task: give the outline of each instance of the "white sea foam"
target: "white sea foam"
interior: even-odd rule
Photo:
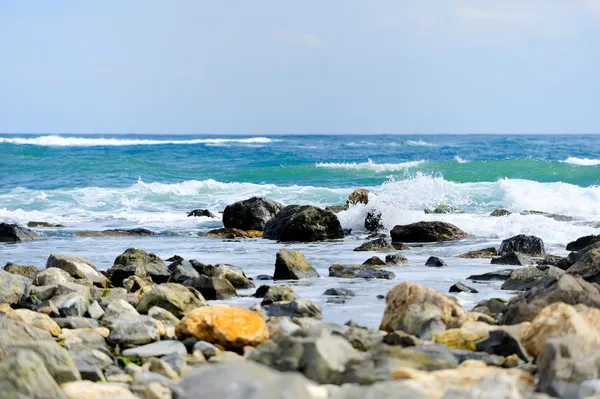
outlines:
[[[434,147],[438,145],[431,143],[430,143],[423,140],[408,140],[404,142],[405,145],[412,146],[421,146]]]
[[[455,161],[460,164],[464,164],[470,162],[469,160],[466,160],[462,158],[459,156],[455,156],[454,158],[454,162]]]
[[[68,146],[78,147],[101,146],[122,146],[145,145],[164,145],[168,144],[181,145],[205,144],[208,145],[224,145],[232,143],[251,144],[264,144],[281,141],[265,137],[239,138],[241,139],[225,138],[210,138],[179,140],[162,140],[138,139],[103,138],[69,137],[52,135],[27,138],[23,137],[0,137],[0,144],[4,143],[22,145],[28,145],[65,147]]]
[[[563,161],[559,161],[561,162],[573,165],[586,166],[593,166],[600,165],[600,160],[596,159],[582,158],[573,157],[569,157],[565,160]]]
[[[318,163],[314,166],[321,168],[336,169],[363,170],[368,170],[378,172],[399,171],[414,167],[425,163],[425,160],[403,162],[401,163],[395,163],[379,164],[374,162],[369,158],[367,162],[359,163]]]

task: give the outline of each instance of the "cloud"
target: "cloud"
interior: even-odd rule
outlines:
[[[318,36],[306,33],[293,33],[285,32],[278,35],[279,40],[294,44],[308,47],[317,49],[322,46],[322,41]]]
[[[500,12],[496,12],[480,10],[475,9],[468,7],[462,7],[456,9],[456,14],[458,18],[468,20],[505,20],[505,15]]]

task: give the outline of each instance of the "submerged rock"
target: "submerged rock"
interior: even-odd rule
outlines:
[[[216,215],[215,215],[207,209],[195,209],[197,210],[193,210],[188,213],[187,214],[188,217],[203,217],[216,218]]]
[[[346,207],[359,204],[367,205],[369,201],[369,192],[368,190],[363,188],[359,188],[359,189],[354,190],[349,196],[346,202]]]
[[[523,215],[538,215],[553,219],[557,221],[560,221],[565,222],[577,220],[577,218],[569,216],[557,214],[554,214],[546,212],[533,210],[527,210],[520,213]]]
[[[428,258],[425,264],[425,266],[434,267],[440,267],[447,266],[447,264],[441,259],[437,257],[433,256],[430,256],[432,257]]]
[[[467,234],[452,224],[444,222],[432,221],[431,222],[426,221],[409,224],[410,225],[399,225],[394,227],[391,232],[392,241],[397,242],[433,242],[457,240],[463,239],[467,237]]]
[[[225,209],[223,215],[223,223],[226,228],[234,228],[242,230],[252,230],[263,231],[266,225],[283,207],[283,205],[265,197],[252,197],[252,198],[229,205]]]
[[[137,228],[133,229],[115,229],[100,231],[84,231],[75,233],[75,236],[86,237],[112,237],[135,236],[152,236],[156,234],[156,233],[150,230],[141,228]]]
[[[449,292],[454,293],[462,292],[471,293],[478,293],[479,291],[460,282],[456,283],[450,287]]]
[[[498,280],[503,281],[508,279],[513,269],[504,269],[506,270],[501,270],[485,273],[478,275],[472,275],[467,278],[468,280],[479,281],[494,281]]]
[[[512,252],[521,253],[525,255],[537,257],[544,257],[546,253],[543,241],[541,238],[529,235],[520,234],[504,240],[503,240],[498,251],[498,255],[502,256]]]
[[[495,217],[500,217],[507,216],[513,213],[508,210],[504,209],[495,209],[490,215],[490,216]]]
[[[115,259],[113,267],[107,270],[113,284],[119,287],[123,285],[123,280],[134,275],[143,278],[150,277],[154,283],[163,283],[168,281],[171,276],[169,270],[163,261],[159,257],[152,253],[148,253],[140,249],[130,248]]]
[[[26,241],[39,240],[40,236],[36,233],[26,228],[20,226],[16,224],[0,223],[0,242],[19,242]]]
[[[351,265],[349,266],[336,264],[329,267],[329,277],[347,278],[384,279],[388,279],[390,280],[395,278],[395,273],[365,265]]]
[[[231,239],[240,238],[259,238],[263,236],[263,232],[255,230],[247,230],[247,231],[234,228],[222,228],[216,229],[210,231],[205,234],[205,236],[210,237],[218,237]]]
[[[386,262],[385,262],[380,258],[376,256],[372,256],[372,257],[363,262],[363,265],[374,266],[372,267],[382,266],[386,266]]]
[[[405,264],[408,263],[408,259],[403,255],[399,254],[389,254],[391,255],[386,255],[385,259],[385,263],[389,265]]]
[[[379,211],[369,211],[365,217],[364,226],[367,231],[375,232],[384,229],[385,227],[382,220],[382,213]]]
[[[497,256],[497,252],[495,248],[493,247],[489,247],[491,248],[487,248],[479,250],[475,250],[456,256],[459,258],[475,259],[480,258],[492,258],[496,256]]]
[[[297,280],[307,278],[315,278],[320,277],[318,273],[308,262],[301,252],[293,251],[286,249],[282,249],[277,253],[276,258],[274,276],[274,280]]]
[[[57,224],[41,221],[31,221],[27,223],[27,227],[34,228],[59,228],[66,227],[60,224]]]
[[[280,301],[271,303],[266,306],[263,300],[263,306],[266,312],[269,317],[306,318],[322,319],[322,310],[318,305],[311,301],[306,299],[295,299],[288,302]]]
[[[331,288],[326,290],[323,294],[323,295],[330,296],[354,296],[356,295],[354,291],[349,289],[343,288]]]
[[[284,208],[272,219],[266,225],[263,237],[286,242],[293,241],[308,242],[335,239],[341,239],[344,235],[339,221],[335,214],[325,210],[315,207],[306,205],[305,206],[291,205]]]
[[[385,236],[366,242],[353,250],[358,252],[365,251],[370,251],[385,252],[401,250],[409,250],[409,247],[399,242],[393,242],[386,236]]]
[[[432,209],[428,208],[427,207],[424,211],[425,214],[443,214],[460,213],[464,213],[463,211],[456,207],[448,205],[439,205]]]

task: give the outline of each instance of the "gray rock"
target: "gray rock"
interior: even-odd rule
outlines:
[[[320,241],[334,239],[342,239],[344,236],[339,220],[334,213],[315,207],[307,205],[303,206],[293,205],[289,205],[284,208],[272,219],[266,224],[263,237],[268,239],[272,239],[287,242],[293,241],[306,242]]]
[[[103,309],[100,306],[97,301],[93,301],[88,309],[88,313],[91,318],[94,319],[98,320],[102,318],[103,317],[105,313]]]
[[[26,241],[39,240],[40,236],[34,232],[28,229],[18,225],[14,224],[0,223],[0,242],[19,242]]]
[[[169,265],[168,268],[172,275],[170,282],[193,286],[194,281],[199,278],[200,274],[197,272],[189,261],[182,259],[174,262]]]
[[[68,351],[60,346],[59,344],[53,341],[46,340],[35,342],[12,342],[7,345],[9,350],[24,351],[30,351],[36,353],[42,360],[48,371],[54,379],[59,384],[72,381],[80,380],[81,376],[76,367]]]
[[[202,275],[194,282],[194,288],[197,289],[206,300],[223,300],[230,299],[237,296],[237,292],[231,283],[227,280],[215,277],[209,277]]]
[[[499,270],[478,275],[472,275],[467,278],[468,280],[479,281],[494,281],[498,280],[503,281],[508,279],[513,270],[514,269],[507,269],[503,270]]]
[[[186,313],[196,308],[207,305],[205,299],[201,296],[197,296],[181,284],[171,283],[154,286],[152,290],[144,295],[137,307],[137,311],[145,315],[152,307],[157,306],[161,307],[171,312],[177,317],[181,317]]]
[[[51,300],[56,306],[61,316],[64,317],[74,316],[81,317],[85,316],[88,310],[90,305],[90,300],[77,293],[67,294],[58,296],[54,296]]]
[[[90,328],[95,328],[99,327],[98,321],[90,318],[78,317],[65,317],[63,318],[54,318],[54,320],[61,328],[76,329]]]
[[[187,350],[184,344],[178,341],[172,340],[168,340],[166,341],[161,341],[133,348],[127,349],[122,352],[123,356],[130,357],[146,358],[166,356],[172,354],[179,354],[183,356],[187,354]]]
[[[146,344],[160,340],[160,334],[156,320],[148,316],[125,314],[105,324],[111,331],[108,341],[113,344],[117,344],[126,347],[137,346]]]
[[[152,281],[159,284],[167,282],[171,275],[166,265],[159,257],[152,253],[148,253],[139,249],[129,248],[115,259],[113,267],[107,271],[113,284],[118,287],[122,286],[124,279],[133,275],[143,278],[150,277]]]
[[[431,399],[431,397],[404,381],[384,381],[368,386],[364,386],[352,384],[347,384],[330,394],[329,399],[379,399],[383,398],[406,399]]]
[[[297,299],[290,302],[274,302],[268,305],[263,305],[267,315],[271,317],[275,316],[296,317],[304,317],[321,319],[322,315],[322,309],[312,301],[304,299]]]
[[[122,299],[114,299],[107,303],[104,316],[102,318],[103,323],[106,323],[110,321],[118,318],[122,315],[127,315],[138,316],[139,312],[129,303]]]
[[[475,259],[482,258],[492,258],[496,256],[497,256],[497,252],[495,248],[493,247],[489,247],[491,248],[487,248],[479,250],[475,250],[456,256],[459,258]]]
[[[47,369],[42,358],[33,351],[13,349],[4,353],[0,358],[0,390],[4,399],[67,399],[61,390],[57,383]]]
[[[82,379],[91,381],[95,382],[98,381],[104,381],[105,377],[101,367],[100,363],[96,357],[90,354],[81,353],[73,355],[73,359],[74,363],[82,378]]]
[[[150,230],[142,228],[135,228],[133,229],[112,229],[100,231],[86,231],[76,232],[74,236],[85,237],[141,237],[152,236],[156,234],[156,233]]]
[[[468,235],[456,226],[449,223],[434,221],[425,221],[410,224],[408,225],[399,225],[394,227],[390,233],[393,242],[435,242],[457,240],[464,239]]]
[[[434,318],[430,319],[422,324],[419,333],[419,338],[426,341],[432,341],[436,335],[443,333],[446,329],[446,325],[444,323],[438,316]]]
[[[245,289],[254,288],[255,284],[246,276],[242,268],[238,266],[231,265],[225,264],[216,265],[213,276],[219,278],[226,280],[230,282],[234,288],[239,289]]]
[[[520,234],[507,239],[503,240],[498,251],[498,255],[502,256],[512,252],[519,253],[530,256],[539,257],[544,257],[546,253],[543,241],[541,238],[529,235]]]
[[[389,333],[383,338],[383,342],[388,345],[397,346],[407,347],[416,346],[422,345],[422,341],[418,338],[403,331],[396,331]]]
[[[587,281],[596,283],[600,283],[600,249],[591,249],[586,251],[581,255],[579,255],[579,260],[567,269],[568,274],[576,276],[580,276]]]
[[[176,326],[180,321],[177,317],[167,310],[161,307],[153,306],[148,310],[147,315],[153,318],[162,322],[166,326]]]
[[[430,256],[432,257],[428,258],[425,264],[425,266],[434,267],[440,267],[447,266],[447,264],[441,259],[437,257],[433,256]]]
[[[30,221],[27,223],[27,227],[34,228],[59,228],[66,227],[60,224],[51,223],[43,221]]]
[[[508,265],[512,265],[525,266],[535,264],[535,262],[532,258],[520,253],[510,252],[496,258],[491,259],[491,264]]]
[[[55,296],[56,290],[58,286],[54,285],[38,286],[33,285],[30,286],[29,295],[34,296],[38,299],[42,301],[46,301]]]
[[[0,270],[0,303],[14,304],[19,303],[24,296],[28,294],[31,283],[27,278],[9,273],[3,270]]]
[[[332,296],[355,296],[356,294],[355,292],[349,289],[343,288],[331,288],[326,290],[323,294],[323,295]]]
[[[27,278],[33,280],[37,274],[40,270],[34,266],[27,266],[19,265],[9,262],[4,266],[4,270],[9,273],[22,276]]]
[[[61,269],[55,268],[47,268],[47,269],[40,271],[36,276],[33,282],[35,285],[40,286],[52,285],[65,284],[73,281],[73,279],[68,273]]]
[[[387,252],[401,250],[406,250],[411,249],[403,244],[399,242],[392,242],[388,236],[383,236],[367,242],[354,249],[354,250],[359,252],[368,251]]]
[[[504,312],[507,306],[508,300],[501,298],[490,298],[492,299],[481,300],[471,311],[476,312],[487,314],[494,317],[499,315]]]
[[[263,231],[266,225],[283,207],[283,205],[265,197],[252,197],[252,198],[229,205],[225,209],[223,213],[223,223],[226,228],[235,228],[243,230],[254,230]]]
[[[386,255],[385,259],[385,263],[389,265],[405,264],[408,263],[408,259],[404,256],[400,254],[389,254],[391,255]]]
[[[301,252],[293,251],[286,249],[282,249],[277,253],[276,258],[274,276],[274,280],[297,280],[307,278],[318,278],[319,276],[318,272],[311,266]]]
[[[548,277],[553,277],[558,278],[565,272],[562,270],[552,266],[540,265],[538,266],[526,267],[513,270],[508,278],[500,288],[504,290],[510,290],[523,291],[531,288],[536,285],[539,281]]]
[[[485,339],[481,340],[476,343],[476,350],[479,352],[484,352],[507,357],[516,354],[521,359],[527,363],[530,359],[526,351],[521,344],[519,338],[516,334],[512,334],[507,331],[501,330],[494,330],[489,332],[489,336]]]
[[[108,279],[98,271],[92,263],[84,259],[74,257],[61,254],[52,253],[49,257],[46,263],[46,268],[57,268],[63,270],[68,273],[71,277],[88,280],[94,284],[103,287],[107,285]]]
[[[262,305],[266,305],[270,304],[274,302],[289,302],[298,298],[295,293],[291,287],[286,285],[275,285],[273,286],[261,286],[263,287],[268,287],[262,296],[256,296],[263,298]]]
[[[82,297],[89,300],[91,299],[91,292],[90,287],[84,285],[73,283],[62,283],[57,285],[55,292],[55,296],[69,295],[73,294],[77,294]]]
[[[54,339],[48,331],[5,317],[0,317],[0,348],[9,343],[25,341],[25,342],[38,341],[42,341],[46,340],[53,341]]]
[[[329,277],[348,278],[383,279],[391,280],[395,278],[395,273],[386,270],[377,269],[370,266],[362,265],[351,265],[349,266],[336,264],[329,267]]]
[[[193,349],[194,351],[199,350],[203,355],[206,359],[210,359],[212,357],[217,355],[221,352],[217,347],[210,343],[203,341],[199,341],[194,344]]]
[[[454,293],[464,292],[469,293],[478,293],[479,291],[460,282],[456,283],[450,287],[449,292]]]

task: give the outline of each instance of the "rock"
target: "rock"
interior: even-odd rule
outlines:
[[[552,266],[541,266],[526,267],[513,270],[500,289],[523,291],[529,289],[538,283],[542,279],[549,277],[559,278],[565,272],[560,269]]]
[[[579,251],[582,249],[598,242],[600,242],[600,235],[589,235],[587,236],[581,237],[576,240],[569,243],[566,248],[567,251]]]
[[[88,309],[88,313],[91,318],[94,319],[98,320],[102,318],[103,317],[105,313],[104,311],[98,303],[97,301],[93,301]]]
[[[421,327],[418,336],[421,340],[428,341],[433,341],[436,336],[442,334],[446,330],[446,326],[439,316],[437,316],[427,320],[421,324]]]
[[[442,399],[523,399],[524,397],[520,391],[518,386],[512,378],[502,374],[498,374],[484,378],[469,388],[462,389],[458,388],[448,390]],[[545,399],[536,397],[539,395],[525,396],[530,399]]]
[[[5,265],[4,269],[6,272],[28,278],[28,279],[33,280],[37,274],[40,270],[34,266],[23,266],[15,264],[11,262],[9,262]]]
[[[73,278],[65,271],[61,269],[55,268],[48,268],[43,270],[38,273],[33,281],[34,285],[41,286],[65,284],[73,281]]]
[[[83,398],[90,399],[135,399],[139,397],[135,395],[126,388],[128,387],[115,383],[96,383],[89,381],[79,381],[61,385],[62,389],[67,399],[79,399]],[[151,398],[154,399],[160,399],[158,398]]]
[[[193,285],[194,280],[199,278],[200,274],[197,272],[189,261],[182,259],[178,259],[169,265],[168,268],[171,274],[171,278],[170,282],[179,283],[185,285]]]
[[[228,281],[237,289],[245,289],[254,288],[255,285],[245,274],[241,267],[230,265],[225,264],[216,265],[213,277],[220,278]]]
[[[363,261],[363,265],[371,266],[375,267],[380,266],[385,266],[386,264],[386,262],[385,262],[378,257],[377,256],[373,256],[365,261],[364,263]]]
[[[46,301],[52,298],[55,294],[58,287],[57,285],[48,285],[44,286],[30,286],[29,295],[38,299],[41,301]]]
[[[544,244],[541,238],[529,235],[520,234],[507,239],[503,240],[498,251],[498,255],[502,256],[512,252],[523,253],[521,254],[537,257],[544,257],[546,254]]]
[[[512,355],[517,355],[522,360],[526,362],[530,360],[526,350],[521,344],[518,337],[506,331],[499,329],[489,331],[488,337],[476,342],[475,350],[478,352],[483,352],[508,357]]]
[[[102,319],[103,323],[106,323],[112,320],[116,319],[125,314],[129,315],[138,316],[139,312],[129,303],[122,299],[116,299],[109,301],[105,308],[105,313]]]
[[[89,309],[90,304],[90,300],[83,295],[73,292],[73,293],[56,296],[51,299],[51,301],[56,307],[62,317],[67,317],[72,316],[83,317]]]
[[[480,258],[492,258],[496,256],[497,256],[497,252],[495,248],[493,247],[489,247],[491,248],[487,248],[479,250],[470,251],[464,254],[459,255],[456,257],[461,258],[473,259]]]
[[[162,322],[166,326],[171,326],[175,327],[180,321],[175,315],[167,310],[161,307],[157,306],[153,306],[148,310],[147,315],[157,320]]]
[[[353,205],[362,204],[367,205],[369,201],[369,192],[368,190],[363,188],[359,188],[352,192],[349,196],[346,202],[346,207],[349,207]]]
[[[27,223],[27,227],[34,228],[59,228],[66,227],[60,224],[57,224],[41,221],[31,221]]]
[[[184,357],[188,353],[184,344],[178,341],[172,340],[168,341],[161,341],[125,350],[121,354],[126,357],[141,358],[159,357],[174,354],[178,354]]]
[[[318,278],[319,276],[318,272],[311,266],[301,252],[293,251],[286,249],[281,249],[276,256],[274,276],[274,280],[297,280],[307,278]]]
[[[380,327],[380,330],[391,332],[397,330],[401,330],[412,335],[418,336],[421,331],[423,324],[429,320],[438,317],[449,328],[458,328],[469,319],[467,313],[457,303],[445,296],[439,293],[420,286],[414,283],[404,282],[390,290],[386,297],[386,307]]]
[[[305,205],[306,206],[291,205],[284,208],[272,219],[266,224],[264,232],[263,238],[278,240],[285,242],[293,241],[308,242],[343,238],[344,236],[340,223],[336,215],[328,211],[316,207]]]
[[[230,299],[237,296],[236,290],[231,283],[227,280],[215,277],[208,277],[201,275],[198,280],[194,282],[194,288],[197,289],[206,300],[223,300]]]
[[[193,351],[199,350],[207,360],[214,356],[218,355],[221,351],[217,347],[210,343],[203,341],[197,341],[193,346]]]
[[[54,378],[57,383],[61,383],[80,380],[81,377],[68,351],[60,346],[59,344],[53,341],[46,340],[37,342],[14,342],[8,343],[4,350],[6,349],[18,351],[30,351],[35,353],[42,359],[43,363],[50,374]]]
[[[472,311],[492,315],[490,316],[495,316],[499,315],[504,312],[507,306],[507,300],[500,298],[492,298],[490,299],[482,300],[474,307]]]
[[[56,318],[52,319],[62,328],[73,329],[84,329],[86,328],[91,329],[99,327],[98,321],[93,319],[81,317],[66,317],[62,318]]]
[[[491,264],[510,265],[526,266],[527,265],[535,264],[533,259],[521,253],[510,252],[496,258],[491,259]]]
[[[370,266],[362,265],[352,265],[348,266],[335,264],[329,268],[329,277],[348,278],[383,279],[391,280],[395,278],[395,273],[388,271],[374,268]]]
[[[37,328],[14,319],[10,319],[6,317],[0,317],[0,349],[3,344],[17,342],[42,341],[47,340],[54,341],[51,335],[48,331]]]
[[[253,312],[247,309],[235,306],[221,305],[214,305],[198,308],[193,310],[186,315],[177,326],[176,332],[179,337],[192,336],[200,341],[204,341],[221,345],[228,348],[237,349],[241,349],[245,346],[255,346],[269,338],[269,332],[266,323],[257,315]]]
[[[28,229],[15,224],[0,223],[0,242],[19,242],[26,241],[39,240],[40,236],[34,232]]]
[[[568,274],[564,274],[559,278],[549,278],[545,280],[543,284],[537,285],[531,289],[520,294],[510,300],[504,313],[500,320],[500,324],[517,324],[526,321],[532,321],[547,305],[557,302],[561,302],[572,305],[581,304],[595,308],[600,308],[600,287],[595,284],[588,283],[580,277],[574,277]]]
[[[215,215],[207,209],[195,209],[197,210],[193,210],[186,215],[189,217],[203,217],[216,218],[216,215]]]
[[[323,294],[323,295],[334,296],[356,296],[355,292],[349,289],[343,288],[331,288],[326,290]]]
[[[5,399],[66,399],[56,382],[45,366],[42,358],[33,351],[12,349],[0,355],[0,391]]]
[[[434,267],[440,267],[447,266],[447,265],[444,261],[437,257],[433,256],[432,256],[426,261],[425,266]]]
[[[83,279],[91,281],[94,284],[102,287],[106,286],[108,281],[106,277],[100,273],[92,263],[84,259],[71,257],[66,255],[52,253],[49,257],[46,263],[46,268],[57,268],[63,270],[68,273],[71,277]]]
[[[546,212],[533,210],[527,210],[520,213],[523,215],[538,215],[553,219],[557,221],[561,221],[564,222],[577,220],[577,218],[569,216],[564,215],[554,214]]]
[[[107,271],[114,285],[119,287],[123,285],[123,280],[134,275],[142,278],[149,277],[156,283],[160,284],[168,281],[171,275],[165,264],[159,257],[152,253],[148,253],[139,249],[129,248],[115,259],[113,267]]]
[[[287,302],[295,300],[297,298],[295,293],[291,287],[284,285],[276,285],[272,286],[262,286],[267,288],[260,296],[257,289],[257,294],[254,295],[257,297],[263,297],[262,305],[266,305],[275,302]]]
[[[161,307],[167,310],[177,317],[181,317],[188,312],[199,307],[206,306],[206,300],[201,296],[197,297],[184,286],[180,284],[172,283],[165,283],[154,287],[151,291],[145,294],[137,307],[137,311],[145,315],[152,307],[156,306]]]
[[[392,242],[433,242],[457,240],[463,239],[467,237],[467,234],[455,226],[449,223],[433,221],[426,221],[409,224],[410,225],[399,225],[394,227],[391,231]]]
[[[283,373],[253,362],[230,362],[207,367],[197,367],[190,370],[184,377],[180,385],[183,392],[182,398],[196,398],[259,399],[327,399],[327,390],[313,383],[298,373]]]
[[[383,343],[394,346],[410,347],[415,346],[419,346],[423,344],[421,340],[414,336],[406,333],[403,331],[395,331],[387,334],[383,339]]]
[[[434,208],[435,209],[426,208],[424,211],[425,214],[442,214],[461,213],[465,213],[458,208],[452,206],[446,205],[439,205]]]
[[[580,259],[566,270],[569,275],[580,276],[587,281],[596,283],[600,282],[600,249],[592,249],[587,251],[578,258]]]
[[[25,309],[15,309],[6,316],[6,318],[18,321],[49,332],[52,336],[56,337],[60,335],[61,329],[55,321],[51,319],[48,315],[40,313]]]
[[[248,230],[248,231],[232,228],[222,228],[216,229],[210,231],[205,234],[205,236],[210,237],[218,237],[231,239],[240,238],[258,238],[263,237],[263,232],[255,230]]]
[[[354,249],[354,251],[368,251],[387,252],[401,250],[406,250],[411,249],[404,244],[397,242],[393,242],[386,236],[384,236],[362,244],[362,245]]]
[[[256,280],[266,281],[273,280],[273,278],[272,276],[264,275],[259,275],[255,277],[255,281]]]
[[[27,278],[0,270],[0,303],[15,304],[19,303],[24,296],[28,294],[31,283]]]
[[[479,291],[460,282],[456,283],[450,287],[449,292],[454,293],[464,292],[469,293],[478,293]]]
[[[84,231],[75,233],[75,236],[84,237],[112,237],[135,236],[152,236],[157,234],[147,229],[139,228],[133,229],[115,229],[100,231]]]
[[[13,310],[9,304],[5,303],[1,303],[0,306],[0,312],[5,313],[9,313],[13,311]],[[3,316],[1,315],[0,315],[1,318]]]
[[[119,345],[123,347],[129,347],[143,345],[160,340],[160,328],[163,324],[148,316],[129,314],[122,314],[120,316],[103,323],[111,332],[108,341],[114,345]]]
[[[326,206],[325,209],[326,210],[336,214],[343,211],[348,210],[348,207],[345,205],[332,205],[330,206]]]
[[[366,215],[364,223],[364,226],[367,231],[374,232],[385,229],[385,227],[382,221],[382,213],[379,211],[369,211]]]
[[[283,207],[283,205],[265,197],[252,197],[252,198],[229,205],[225,209],[223,215],[223,223],[226,228],[236,228],[242,230],[252,230],[263,231],[266,225]]]
[[[489,326],[479,322],[471,323],[465,323],[462,328],[454,328],[446,330],[439,334],[434,336],[434,342],[446,345],[450,349],[475,351],[477,342],[488,337],[489,335]]]
[[[503,270],[499,270],[478,275],[472,275],[467,278],[468,280],[481,281],[493,281],[498,280],[503,281],[508,279],[513,270],[514,269],[507,269]]]
[[[408,263],[408,259],[404,256],[400,254],[389,254],[391,255],[386,255],[385,260],[386,265],[391,265],[404,264]]]
[[[498,217],[507,216],[513,213],[505,209],[496,209],[489,215],[493,217]]]
[[[291,318],[296,317],[302,317],[320,319],[322,318],[322,309],[312,301],[304,299],[297,299],[287,302],[279,301],[267,305],[263,304],[266,312],[269,317],[287,317]]]
[[[99,360],[91,353],[100,353],[102,352],[95,351],[97,352],[87,351],[78,352],[72,353],[72,357],[74,362],[77,369],[81,375],[83,380],[96,381],[105,381],[105,377]],[[107,357],[111,364],[112,363],[112,359],[102,353],[102,355]]]

